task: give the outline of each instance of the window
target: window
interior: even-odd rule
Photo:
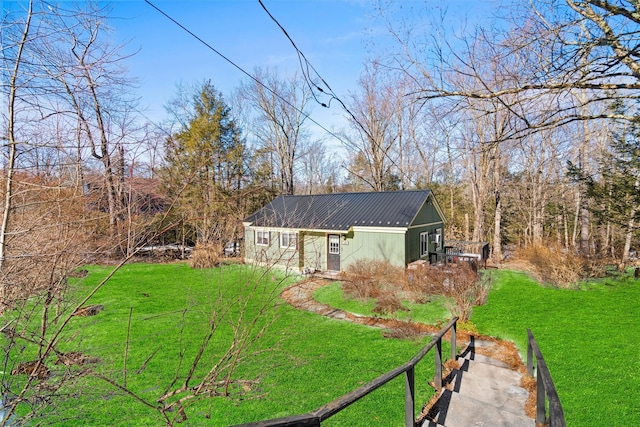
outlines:
[[[331,235],[330,237],[329,235],[329,253],[332,254],[340,254],[340,236],[335,235]]]
[[[432,250],[438,251],[442,250],[443,245],[442,240],[442,229],[438,227],[433,233],[426,232],[420,233],[420,257],[427,256],[430,251],[431,245],[433,245]]]
[[[420,256],[422,257],[428,255],[429,249],[429,234],[428,232],[424,232],[420,234]]]
[[[281,248],[294,249],[297,247],[297,233],[293,232],[281,232],[280,235],[280,244]]]
[[[255,239],[255,241],[256,245],[267,246],[269,246],[270,242],[270,232],[268,231],[260,230],[256,230]]]
[[[433,237],[433,243],[435,244],[436,250],[441,250],[442,248],[442,228],[437,228]]]

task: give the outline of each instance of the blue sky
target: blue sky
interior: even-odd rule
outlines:
[[[128,62],[129,74],[139,80],[139,92],[141,107],[152,120],[159,121],[165,118],[164,105],[176,91],[176,85],[180,82],[188,84],[208,79],[227,97],[247,77],[142,0],[116,1],[110,24],[115,30],[119,42],[127,42],[127,51],[139,51]],[[349,91],[354,91],[366,58],[372,55],[369,46],[380,46],[389,35],[382,21],[372,19],[376,3],[372,1],[344,0],[263,0],[264,4],[283,26],[301,50],[338,95],[345,100]],[[298,66],[297,56],[289,41],[256,0],[151,0],[154,4],[245,70],[251,73],[255,67],[276,67],[283,76],[292,73]],[[473,19],[490,9],[490,1],[456,0],[446,3],[452,27],[462,16],[471,14]],[[404,0],[397,3],[404,7],[397,16],[414,13],[416,9],[427,10],[432,14],[441,14],[442,2],[433,0]],[[340,126],[343,113],[335,103],[329,111],[317,105],[313,108],[312,117],[326,127]]]
[[[128,41],[127,51],[140,50],[128,62],[130,74],[139,79],[141,100],[149,117],[156,120],[164,116],[164,104],[175,92],[177,82],[191,83],[208,79],[226,96],[244,80],[248,79],[243,73],[210,50],[143,1],[124,1],[116,3],[111,24],[115,28],[119,41]],[[341,95],[354,88],[366,55],[362,42],[371,32],[366,15],[371,12],[368,3],[344,1],[264,1],[266,6],[285,28],[298,46],[336,92]],[[298,65],[296,53],[282,32],[261,7],[257,0],[177,1],[153,0],[154,4],[248,72],[252,72],[255,67],[275,67],[284,75],[293,73]]]

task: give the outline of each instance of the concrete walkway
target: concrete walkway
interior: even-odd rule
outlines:
[[[529,392],[520,386],[523,374],[502,361],[477,353],[477,348],[494,346],[493,342],[471,339],[467,348],[457,359],[459,369],[453,369],[446,379],[447,387],[443,389],[438,399],[431,407],[421,425],[431,427],[439,426],[454,427],[488,426],[505,427],[535,427],[535,421],[524,414]]]

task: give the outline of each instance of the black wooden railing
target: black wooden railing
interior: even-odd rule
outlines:
[[[382,386],[404,373],[405,377],[405,427],[415,427],[415,381],[414,377],[415,367],[426,355],[429,351],[435,347],[435,367],[434,384],[438,391],[442,390],[443,371],[442,348],[442,339],[447,332],[451,330],[451,358],[456,359],[456,328],[458,317],[456,317],[438,332],[431,341],[418,352],[414,357],[404,364],[382,375],[370,382],[347,394],[309,413],[281,418],[238,425],[235,427],[281,427],[304,426],[319,427],[321,423]]]
[[[566,427],[563,410],[554,384],[547,366],[540,350],[531,330],[527,330],[528,335],[527,356],[527,374],[533,377],[533,357],[535,354],[536,364],[536,396],[537,400],[536,409],[536,424],[546,424],[547,420],[549,427]],[[547,405],[547,399],[549,411],[548,418],[546,409]]]

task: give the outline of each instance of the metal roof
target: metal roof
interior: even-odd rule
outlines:
[[[312,195],[279,196],[264,207],[248,217],[244,220],[256,226],[301,229],[346,231],[353,226],[384,227],[408,227],[431,193],[431,190],[411,190],[407,191],[344,193]]]

